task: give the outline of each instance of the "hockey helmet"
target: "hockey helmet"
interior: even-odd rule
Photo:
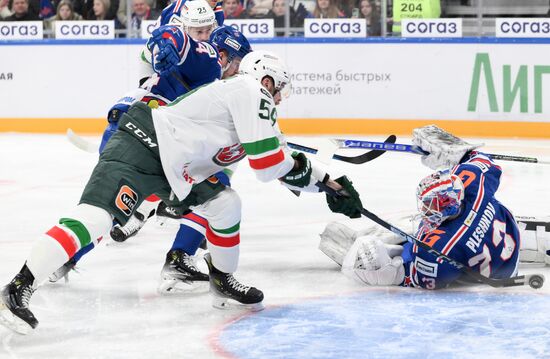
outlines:
[[[224,49],[227,53],[229,62],[236,58],[242,58],[250,52],[252,51],[251,47],[246,37],[240,32],[231,26],[223,25],[214,30],[210,36],[210,41],[219,51]]]
[[[281,91],[286,87],[287,91],[290,86],[290,74],[285,63],[284,63],[280,57],[271,52],[263,50],[259,50],[248,53],[243,59],[240,65],[240,73],[244,74],[248,74],[255,78],[256,80],[261,81],[265,76],[269,76],[273,80],[275,89],[277,91]]]
[[[416,194],[419,213],[423,223],[422,224],[427,226],[432,229],[438,226],[449,217],[458,215],[460,213],[462,201],[464,197],[464,186],[460,178],[449,171],[451,170],[446,169],[434,173],[426,177],[419,183]]]
[[[214,12],[208,2],[204,0],[189,0],[183,4],[180,18],[185,32],[189,33],[189,28],[195,28],[210,27],[214,28],[217,24]]]

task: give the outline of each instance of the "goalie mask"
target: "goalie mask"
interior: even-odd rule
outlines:
[[[457,176],[450,173],[450,169],[436,172],[422,180],[417,189],[417,201],[419,213],[422,220],[422,225],[426,225],[430,229],[434,229],[448,218],[459,214],[461,209],[461,204],[464,197],[464,187],[461,179]]]

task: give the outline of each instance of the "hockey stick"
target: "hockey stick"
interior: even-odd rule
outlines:
[[[67,139],[76,147],[86,152],[93,153],[98,153],[99,145],[92,142],[75,133],[70,127],[67,131]],[[332,158],[338,160],[354,164],[362,164],[373,160],[382,155],[386,151],[382,150],[372,150],[361,155],[349,157],[335,154]],[[292,143],[288,143],[289,147],[303,152],[315,154],[319,151],[314,148]],[[387,144],[395,143],[396,139],[396,135],[391,135],[382,143]]]
[[[66,133],[68,138],[69,142],[78,148],[86,152],[92,153],[96,153],[97,154],[99,150],[99,145],[87,140],[74,132],[73,130],[69,128]]]
[[[378,142],[355,140],[335,139],[334,141],[338,144],[340,148],[347,148],[370,149],[401,152],[405,152],[422,155],[427,155],[430,153],[423,151],[419,146],[404,144],[394,144],[396,143],[389,144]],[[545,164],[550,164],[550,161],[542,161],[533,157],[527,157],[507,155],[484,153],[495,160],[500,160],[521,162]]]
[[[362,164],[373,160],[377,158],[383,154],[386,150],[375,149],[358,156],[346,156],[335,154],[332,157],[333,159],[354,164]],[[308,153],[314,154],[318,152],[317,149],[294,143],[288,142],[288,146],[293,149]],[[389,145],[395,143],[396,139],[396,135],[390,135],[384,142],[380,142],[380,144]]]
[[[366,217],[392,232],[404,238],[408,241],[415,244],[433,255],[439,260],[445,261],[464,273],[477,281],[484,283],[496,288],[504,287],[528,285],[534,289],[538,289],[542,287],[544,283],[544,276],[540,274],[522,275],[504,279],[497,279],[486,277],[475,271],[471,268],[449,257],[434,249],[428,245],[398,228],[385,221],[373,213],[362,207],[360,212]],[[323,191],[334,197],[345,195],[346,194],[335,190],[319,181],[316,185]]]

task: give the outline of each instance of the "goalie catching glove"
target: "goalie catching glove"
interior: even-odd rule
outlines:
[[[436,170],[443,167],[447,168],[457,165],[467,153],[483,145],[481,144],[472,145],[434,125],[430,125],[414,129],[412,142],[423,150],[430,153],[427,155],[423,155],[421,160],[423,164],[432,169]]]

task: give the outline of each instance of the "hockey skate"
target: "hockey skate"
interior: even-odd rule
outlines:
[[[181,215],[177,211],[175,207],[167,206],[165,202],[161,201],[158,206],[156,210],[156,221],[157,225],[161,226],[165,226],[169,224],[173,220],[177,220],[181,219]]]
[[[173,219],[177,219],[176,220],[181,218],[181,215],[178,214],[176,209],[173,207],[167,206],[165,202],[161,201],[158,206],[156,212],[157,216],[161,217],[165,217]]]
[[[161,294],[166,294],[185,291],[192,291],[206,287],[204,284],[209,281],[209,276],[198,269],[192,257],[188,254],[181,250],[172,250],[167,253],[166,260],[161,272],[161,281],[158,288],[158,292]]]
[[[136,211],[134,214],[127,222],[124,226],[116,225],[110,230],[110,235],[113,240],[117,242],[124,242],[129,238],[136,235],[139,231],[145,224],[146,220],[142,214]]]
[[[213,266],[210,253],[206,253],[204,257],[209,269],[210,281],[210,290],[214,297],[212,303],[213,307],[220,309],[225,309],[230,307],[230,300],[238,302],[242,306],[253,311],[259,311],[265,309],[262,302],[264,297],[263,292],[256,288],[243,285],[237,281],[231,273],[226,273],[222,272]]]
[[[68,282],[69,278],[69,272],[75,268],[76,264],[76,260],[73,258],[70,259],[53,273],[49,276],[49,282],[54,283],[58,281],[62,278],[65,278],[65,282]]]
[[[28,308],[28,303],[35,289],[33,287],[34,277],[26,265],[22,269],[9,284],[2,288],[0,292],[0,323],[20,334],[27,334],[33,329],[37,327],[38,323],[32,312]]]

